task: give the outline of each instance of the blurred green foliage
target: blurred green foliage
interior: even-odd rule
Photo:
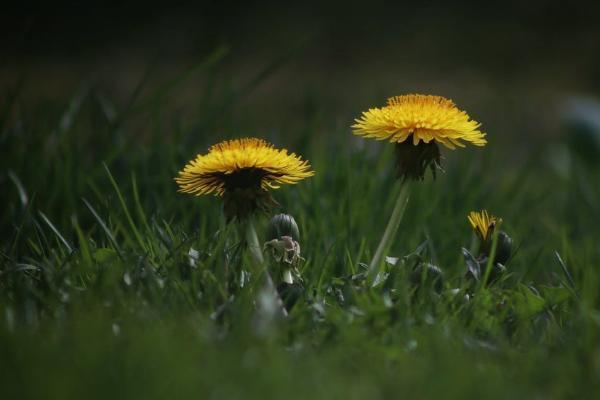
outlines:
[[[445,153],[446,173],[415,186],[380,286],[365,286],[363,264],[369,261],[387,221],[395,196],[392,146],[353,139],[347,123],[339,124],[319,102],[290,117],[290,130],[282,133],[270,125],[269,109],[249,122],[235,105],[269,79],[283,60],[268,64],[238,87],[213,74],[227,51],[220,48],[184,74],[140,97],[145,79],[127,101],[112,100],[100,87],[86,82],[67,100],[28,102],[22,98],[19,85],[10,86],[0,109],[0,205],[0,385],[3,398],[308,398],[475,398],[588,397],[598,390],[600,367],[599,231],[600,203],[599,171],[573,161],[566,175],[557,172],[548,160],[557,141],[538,142],[522,163],[511,157],[520,135],[528,145],[527,131],[503,137],[494,124],[484,125],[490,136],[488,147]],[[284,321],[260,312],[261,274],[249,263],[236,229],[224,223],[218,198],[195,198],[177,193],[173,177],[186,161],[223,138],[252,135],[262,136],[311,160],[317,176],[273,193],[285,213],[292,214],[300,227],[305,295]],[[503,229],[512,236],[516,250],[507,264],[507,276],[492,285],[473,285],[463,278],[467,269],[460,248],[474,249],[473,237],[466,219],[467,211],[486,208],[504,219]],[[445,273],[441,293],[415,289],[412,268],[418,260],[440,266]],[[192,75],[202,82],[184,114],[171,101]],[[259,224],[261,240],[266,240],[266,219]]]

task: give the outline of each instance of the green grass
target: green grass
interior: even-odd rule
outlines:
[[[446,276],[442,296],[412,287],[409,278],[415,254],[387,268],[386,282],[372,289],[361,278],[389,218],[398,189],[394,184],[391,146],[352,139],[347,123],[341,126],[320,107],[293,118],[285,134],[269,124],[268,112],[250,119],[236,106],[269,76],[276,62],[239,87],[228,86],[227,79],[214,77],[213,68],[223,54],[219,52],[190,70],[206,80],[185,112],[170,106],[187,73],[154,91],[144,88],[144,101],[137,91],[128,101],[113,103],[100,88],[85,84],[69,100],[27,101],[17,86],[9,88],[0,104],[0,202],[0,385],[2,398],[342,398],[586,398],[600,389],[600,282],[599,259],[600,173],[573,160],[567,175],[556,172],[545,157],[559,141],[537,144],[524,161],[512,158],[515,139],[526,132],[506,134],[488,126],[490,144],[485,148],[446,152],[446,174],[413,185],[411,199],[389,255],[403,258],[419,249],[421,258],[442,268]],[[311,160],[317,176],[273,193],[285,212],[292,214],[300,225],[305,296],[281,322],[258,310],[254,302],[261,296],[260,271],[255,271],[234,227],[225,225],[217,198],[195,198],[177,193],[173,177],[186,161],[218,140],[245,135],[260,135]],[[474,240],[465,214],[481,207],[500,215],[517,248],[502,282],[473,288],[464,277],[466,269],[460,248],[474,249]],[[199,262],[191,268],[188,253],[191,247],[199,251]],[[259,222],[259,235],[263,241],[267,218]],[[249,273],[241,286],[240,271]]]

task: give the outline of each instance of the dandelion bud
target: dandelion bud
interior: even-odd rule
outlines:
[[[508,261],[511,255],[512,247],[512,238],[507,234],[503,231],[499,231],[497,237],[496,250],[495,255],[494,262],[504,264]],[[492,248],[493,242],[491,239],[483,243],[481,250],[482,256],[489,257]]]
[[[291,215],[285,214],[277,214],[270,220],[268,225],[267,240],[271,240],[278,239],[285,236],[291,237],[295,241],[299,241],[299,229],[297,224],[295,220]]]
[[[264,243],[263,249],[272,259],[277,267],[278,270],[276,280],[277,282],[281,281],[290,284],[297,282],[302,280],[299,271],[297,270],[298,264],[305,260],[301,256],[300,244],[290,236],[281,236],[280,238],[271,240]]]
[[[498,232],[495,261],[496,263],[505,264],[509,259],[511,255],[512,249],[512,245],[513,241],[511,237],[503,231]]]

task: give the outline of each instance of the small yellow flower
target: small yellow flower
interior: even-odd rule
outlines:
[[[381,108],[373,108],[363,113],[352,127],[355,135],[382,140],[389,139],[390,142],[397,143],[409,141],[416,146],[421,142],[428,143],[436,141],[451,149],[457,147],[464,147],[463,141],[478,146],[482,146],[486,144],[485,134],[479,130],[480,124],[472,120],[466,112],[458,109],[452,101],[440,96],[411,94],[389,98],[386,106]]]
[[[502,223],[502,219],[495,216],[491,215],[485,210],[478,211],[480,212],[474,211],[470,212],[467,218],[471,225],[473,229],[478,235],[482,242],[487,242],[491,237],[495,229]]]
[[[286,149],[277,149],[271,144],[261,139],[251,138],[224,141],[212,146],[206,154],[201,154],[187,164],[175,179],[180,187],[179,191],[196,195],[214,194],[225,198],[225,213],[229,220],[235,217],[244,218],[258,209],[266,211],[275,204],[267,190],[279,188],[283,184],[294,184],[306,178],[315,175],[307,161],[293,153],[289,154]]]
[[[480,124],[470,119],[467,114],[456,107],[452,101],[439,96],[411,94],[389,98],[386,107],[373,108],[363,113],[352,127],[355,135],[378,140],[388,140],[395,144],[398,178],[402,180],[423,180],[427,168],[431,169],[434,177],[437,169],[441,169],[441,156],[437,142],[451,149],[464,146],[463,142],[469,142],[477,146],[486,145],[485,134],[478,130]]]

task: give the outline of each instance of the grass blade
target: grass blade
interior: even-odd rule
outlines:
[[[9,177],[16,187],[18,191],[21,204],[24,208],[27,207],[27,206],[29,199],[26,191],[23,185],[17,175],[11,170],[10,171],[9,169],[8,174]]]
[[[554,253],[559,264],[563,272],[566,277],[569,284],[574,291],[576,288],[573,277],[572,276],[566,265],[557,250]]]
[[[132,184],[134,200],[136,209],[138,216],[147,232],[152,232],[148,222],[147,218],[140,201],[139,193],[137,185],[137,180],[133,171],[131,175],[132,179]]]
[[[117,253],[122,260],[123,256],[120,248],[115,238],[108,228],[106,224],[96,211],[86,199],[82,197],[82,199],[86,206],[90,211],[98,223],[117,252]]]
[[[121,206],[124,212],[130,227],[141,249],[146,250],[146,245],[131,216],[128,209],[123,196],[116,182],[109,169],[105,163],[103,163],[104,168],[115,191],[118,197]]]
[[[72,247],[69,243],[54,225],[47,217],[43,212],[39,211],[39,214],[42,219],[50,228],[57,237],[63,244],[67,249],[69,254],[73,253],[73,249]]]

